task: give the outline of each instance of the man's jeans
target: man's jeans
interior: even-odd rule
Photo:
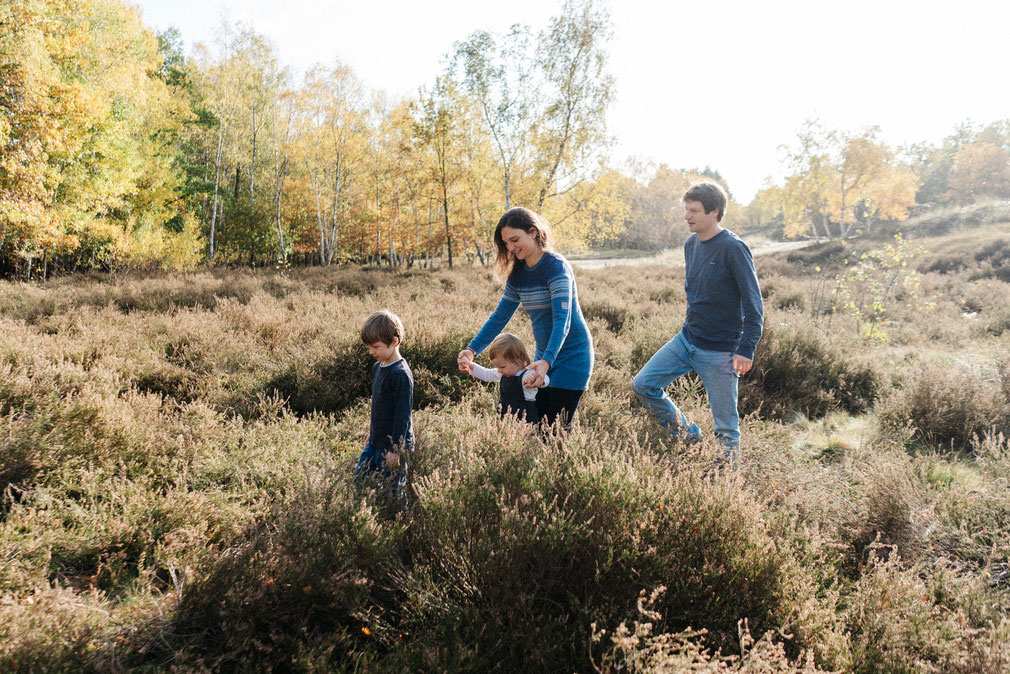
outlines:
[[[665,388],[675,380],[693,370],[698,374],[706,390],[714,421],[714,430],[718,440],[730,453],[739,448],[738,377],[733,367],[733,353],[703,350],[693,346],[679,332],[675,337],[658,350],[632,381],[632,389],[651,414],[676,437],[682,437],[689,424],[687,418],[676,406],[665,392]]]

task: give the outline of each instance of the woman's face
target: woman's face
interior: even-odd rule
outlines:
[[[506,226],[502,228],[501,233],[502,238],[509,252],[518,260],[525,260],[532,255],[533,257],[538,259],[543,250],[535,238],[536,230],[530,232]]]

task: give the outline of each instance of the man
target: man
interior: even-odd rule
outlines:
[[[701,439],[700,427],[690,422],[665,393],[665,387],[691,370],[698,374],[708,395],[717,439],[724,448],[724,459],[733,464],[739,446],[738,379],[751,369],[756,345],[762,333],[763,305],[751,251],[738,236],[720,225],[729,199],[722,187],[713,182],[699,182],[684,194],[685,219],[692,234],[685,243],[687,311],[685,321],[680,332],[655,353],[633,380],[632,388],[643,404],[674,437],[693,444]]]

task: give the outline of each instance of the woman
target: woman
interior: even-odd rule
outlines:
[[[506,326],[521,303],[530,316],[536,347],[531,377],[523,383],[532,388],[543,383],[545,375],[549,376],[549,384],[537,393],[536,406],[542,420],[551,425],[561,416],[561,426],[569,428],[583,393],[587,389],[594,358],[592,339],[579,306],[576,284],[571,266],[563,257],[552,250],[550,226],[545,219],[529,209],[518,207],[509,210],[501,218],[493,235],[497,251],[496,266],[505,286],[501,300],[476,336],[458,356],[460,371],[468,371],[473,360]]]

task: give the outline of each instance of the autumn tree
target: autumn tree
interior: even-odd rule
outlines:
[[[307,72],[301,92],[301,116],[297,150],[300,162],[311,186],[318,229],[319,257],[321,265],[329,265],[339,260],[340,235],[341,225],[346,223],[353,208],[353,190],[363,164],[365,132],[365,119],[362,107],[363,91],[362,85],[348,66],[339,63],[330,68],[319,66]]]
[[[552,18],[546,29],[535,33],[529,27],[516,25],[504,36],[480,30],[453,48],[453,69],[463,90],[478,102],[497,153],[506,210],[518,201],[542,212],[547,200],[578,183],[581,178],[591,172],[609,141],[605,127],[606,111],[613,97],[613,78],[608,74],[606,44],[611,35],[610,17],[597,0],[567,0],[559,16]]]
[[[537,59],[546,86],[540,89],[543,96],[542,109],[534,127],[533,144],[536,149],[533,180],[535,184],[535,210],[542,211],[546,200],[577,184],[609,144],[605,122],[607,110],[613,98],[613,77],[608,73],[606,45],[612,34],[610,19],[606,9],[594,0],[566,0],[559,16],[553,18],[538,40]]]
[[[19,0],[0,7],[0,79],[3,89],[0,113],[0,251],[10,271],[29,278],[39,263],[44,275],[52,263],[67,269],[118,264],[132,260],[140,264],[163,255],[183,264],[192,261],[191,251],[173,244],[193,232],[171,231],[164,226],[180,215],[174,198],[181,180],[166,143],[181,118],[171,85],[157,76],[162,64],[156,37],[142,25],[137,10],[116,0]]]
[[[438,77],[432,90],[422,93],[416,116],[415,131],[419,143],[429,151],[429,161],[430,181],[439,204],[444,226],[444,241],[446,246],[449,268],[453,267],[453,228],[450,222],[453,211],[451,202],[458,198],[464,173],[463,164],[463,138],[460,131],[460,118],[466,114],[466,107],[453,80],[447,77]]]
[[[512,207],[514,172],[530,149],[531,131],[537,117],[537,65],[533,35],[527,26],[514,25],[508,33],[498,36],[486,31],[475,32],[466,40],[455,45],[453,59],[462,87],[478,102],[498,155],[506,210]]]
[[[571,214],[563,218],[555,230],[561,243],[568,249],[615,247],[631,225],[632,205],[638,186],[634,179],[612,168],[604,170],[595,180],[582,181],[566,194]]]
[[[817,120],[808,120],[798,133],[798,144],[793,148],[782,146],[785,153],[785,163],[790,173],[785,182],[782,193],[783,214],[785,236],[792,238],[809,232],[815,240],[831,237],[829,225],[834,172],[830,156],[830,138]]]
[[[958,204],[972,203],[980,199],[993,198],[1010,199],[1010,151],[992,142],[976,142],[967,145],[959,150],[953,159],[946,197],[948,201]]]
[[[896,154],[877,137],[879,130],[876,126],[852,134],[826,130],[815,120],[810,120],[800,129],[797,145],[785,148],[785,163],[790,173],[786,178],[780,194],[785,236],[794,237],[809,233],[814,239],[850,236],[856,224],[868,228],[880,219],[903,220],[908,217],[908,209],[914,202],[918,181],[912,169],[900,162]]]

